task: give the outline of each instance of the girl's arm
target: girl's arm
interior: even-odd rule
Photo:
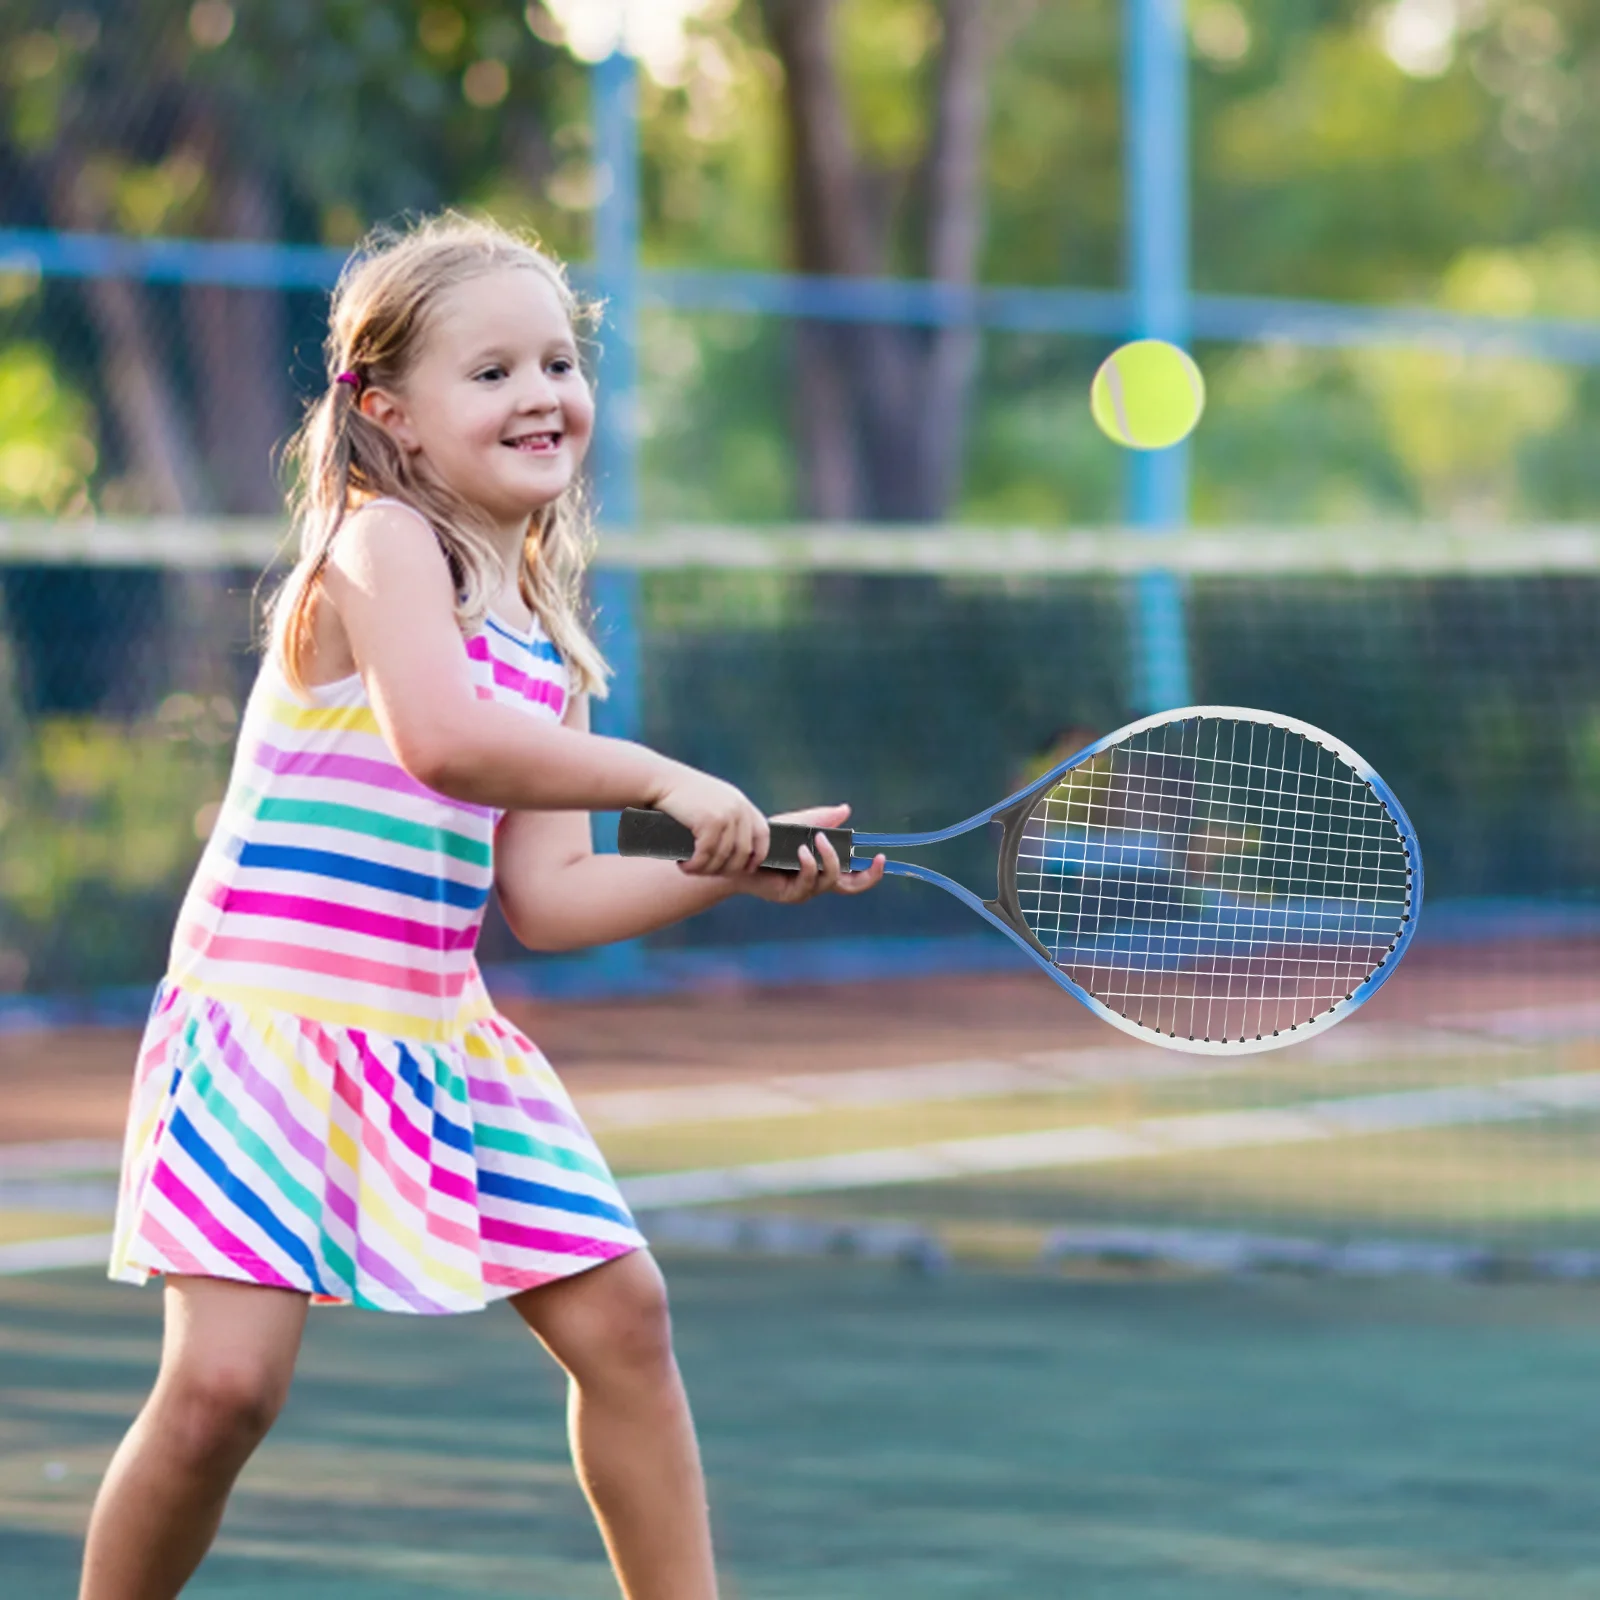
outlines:
[[[576,812],[528,811],[509,813],[500,824],[495,843],[496,884],[501,907],[512,930],[526,947],[546,952],[568,951],[637,937],[692,916],[737,893],[750,893],[776,902],[797,903],[824,892],[859,893],[874,886],[883,876],[881,856],[865,871],[847,874],[824,839],[824,860],[812,861],[802,849],[803,870],[800,874],[771,872],[689,876],[676,863],[593,853],[589,815]],[[792,817],[826,827],[842,825],[850,808],[836,805]],[[568,710],[567,724],[577,730],[588,728],[588,701],[580,696]]]
[[[760,812],[734,787],[632,743],[540,721],[512,707],[478,699],[455,619],[448,567],[435,540],[417,517],[379,505],[354,513],[341,529],[323,576],[323,594],[334,609],[384,737],[402,767],[424,785],[454,798],[511,811],[615,810],[628,806],[655,806],[691,827],[698,844],[690,875],[756,867],[767,851],[767,826]]]

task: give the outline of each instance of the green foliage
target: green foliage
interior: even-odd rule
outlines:
[[[786,178],[780,68],[748,9],[723,8],[693,25],[688,36],[690,49],[678,82],[663,83],[646,74],[641,84],[641,178],[647,222],[643,244],[647,263],[712,268],[773,268],[783,264],[786,247]]]
[[[928,72],[940,40],[939,12],[931,0],[845,0],[838,11],[836,39],[841,75],[859,148],[868,159],[885,168],[905,167],[915,162],[926,147],[932,123],[928,111]]]
[[[22,744],[8,747],[0,791],[0,985],[49,991],[155,978],[163,965],[175,901],[215,820],[237,715],[231,703],[180,694],[168,697],[152,720],[133,726],[92,718],[54,718],[32,723]]]
[[[1593,96],[1582,88],[1600,62],[1600,15],[1583,0],[1486,0],[1482,5],[1428,8],[1434,15],[1459,19],[1428,54],[1419,48],[1415,25],[1423,9],[1416,0],[1373,6],[1357,0],[1336,0],[1311,14],[1299,0],[1255,0],[1235,7],[1250,42],[1244,55],[1232,60],[1209,59],[1197,49],[1195,78],[1196,275],[1205,289],[1355,299],[1434,300],[1451,265],[1462,252],[1487,246],[1524,246],[1559,229],[1596,229],[1597,121]],[[1534,103],[1548,119],[1533,131],[1526,116]]]
[[[965,489],[958,513],[959,520],[991,526],[1113,522],[1118,517],[1125,453],[1110,446],[1092,422],[1088,400],[1090,386],[1101,352],[1084,341],[1034,336],[1007,336],[990,338],[972,412],[973,431]]]
[[[1035,5],[1022,28],[1013,29],[991,68],[983,279],[994,283],[1112,287],[1120,282],[1122,248],[1119,0],[1084,0],[1076,5]]]
[[[106,191],[108,220],[135,232],[179,232],[194,223],[193,207],[222,162],[248,161],[283,194],[296,232],[348,243],[365,225],[402,211],[462,202],[512,177],[544,204],[543,219],[563,250],[584,247],[583,200],[570,206],[542,191],[559,166],[553,141],[562,128],[580,125],[588,111],[583,76],[565,52],[536,34],[520,8],[495,0],[387,0],[292,0],[246,7],[223,0],[143,0],[138,6],[86,5],[65,11],[42,0],[15,0],[0,10],[0,54],[6,61],[0,119],[16,149],[41,159],[53,149],[81,163],[89,185]]]
[[[767,522],[791,516],[796,496],[794,460],[786,447],[786,329],[761,319],[723,315],[690,317],[652,313],[644,318],[641,343],[643,471],[648,482],[650,515],[657,520]]]
[[[1357,522],[1407,517],[1419,511],[1409,479],[1397,459],[1376,408],[1343,354],[1281,346],[1202,351],[1210,395],[1207,416],[1195,438],[1195,515],[1204,522]]]
[[[91,412],[84,399],[60,382],[49,349],[33,342],[0,346],[0,511],[11,513],[69,513],[87,505],[87,486],[97,461]]]

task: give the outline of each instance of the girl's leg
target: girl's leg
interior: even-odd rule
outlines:
[[[664,1281],[652,1256],[642,1250],[515,1297],[511,1303],[570,1376],[569,1422],[575,1466],[602,1532],[626,1600],[714,1600],[717,1595],[705,1489],[691,1415],[673,1353]]]
[[[203,1278],[171,1277],[165,1282],[165,1330],[161,1366],[153,1392],[113,1458],[92,1512],[79,1600],[172,1600],[202,1560],[213,1538],[235,1478],[276,1417],[287,1394],[308,1305],[305,1295],[266,1287]]]

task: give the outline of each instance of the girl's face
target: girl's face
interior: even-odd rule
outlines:
[[[373,392],[371,415],[393,433],[402,447],[420,454],[435,477],[504,527],[521,527],[529,516],[557,498],[571,484],[591,439],[594,416],[593,398],[579,366],[575,337],[554,287],[538,269],[510,267],[493,270],[444,292],[434,307],[422,345],[398,396]]]

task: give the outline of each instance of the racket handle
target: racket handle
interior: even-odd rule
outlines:
[[[694,836],[689,828],[661,811],[629,807],[621,813],[617,837],[618,854],[686,862],[695,852]],[[824,833],[833,846],[843,869],[849,870],[854,835],[850,829],[824,829],[805,824],[776,822],[771,824],[769,849],[763,865],[776,870],[799,871],[798,849],[805,844],[820,862],[815,840]]]

